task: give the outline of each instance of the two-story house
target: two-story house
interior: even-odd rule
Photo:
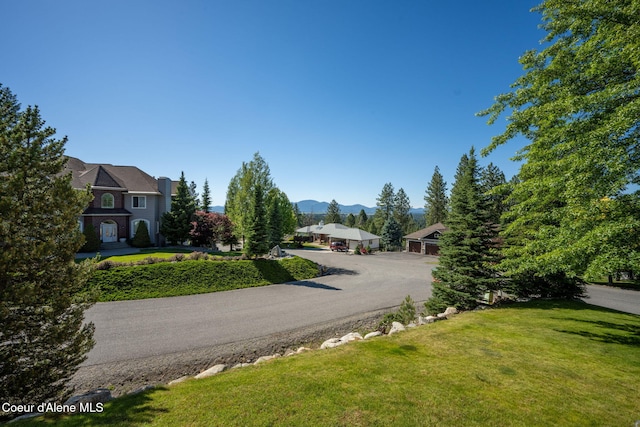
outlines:
[[[69,157],[66,168],[72,175],[73,188],[84,189],[89,185],[93,194],[94,198],[79,220],[81,229],[91,223],[98,232],[100,239],[103,243],[123,241],[133,237],[140,221],[146,222],[152,243],[160,246],[163,242],[159,231],[160,219],[163,213],[171,210],[171,198],[175,193],[177,183],[165,177],[155,178],[134,166],[116,166],[109,164],[86,163],[76,158]]]

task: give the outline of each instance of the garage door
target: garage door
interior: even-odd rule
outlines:
[[[421,242],[414,241],[410,241],[409,244],[409,252],[416,253],[421,253]]]
[[[439,248],[437,245],[431,244],[426,244],[426,254],[429,255],[439,255]]]

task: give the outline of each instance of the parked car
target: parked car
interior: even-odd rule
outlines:
[[[330,246],[330,250],[333,251],[348,252],[349,249],[348,248],[344,242],[337,241],[335,242],[331,242]]]

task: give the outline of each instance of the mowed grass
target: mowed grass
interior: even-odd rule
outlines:
[[[307,353],[237,370],[228,371],[209,379],[195,380],[117,399],[107,405],[104,413],[34,421],[28,424],[55,423],[62,426],[112,425],[199,426],[597,426],[633,426],[640,416],[640,316],[620,313],[577,302],[544,301],[520,304],[504,308],[460,314],[452,319],[410,330],[397,335],[353,343],[334,349]]]

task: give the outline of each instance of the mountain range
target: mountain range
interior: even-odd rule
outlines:
[[[303,200],[293,203],[298,205],[298,208],[301,213],[305,213],[322,214],[326,213],[329,203],[327,202],[321,202],[314,200]],[[375,207],[368,207],[360,204],[350,205],[343,205],[339,204],[341,214],[347,214],[351,213],[357,215],[362,209],[368,215],[374,214],[377,208]],[[412,208],[410,211],[411,214],[417,214],[421,215],[425,213],[423,208]],[[213,212],[224,212],[224,206],[213,206],[209,208]]]

